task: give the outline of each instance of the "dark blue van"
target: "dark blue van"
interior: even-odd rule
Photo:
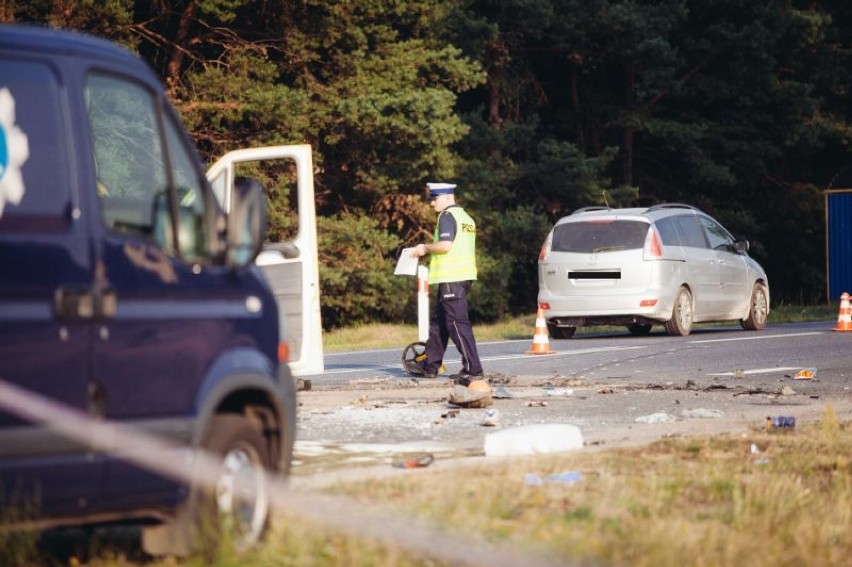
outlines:
[[[218,499],[192,485],[145,470],[116,454],[34,423],[0,401],[0,522],[13,518],[39,526],[137,521],[145,525],[144,545],[150,553],[180,553],[190,548],[192,527],[210,521],[208,510],[234,517],[237,537],[249,544],[262,537],[269,520],[269,497],[262,470],[289,472],[295,433],[295,387],[285,361],[280,361],[278,313],[274,297],[254,261],[262,245],[265,227],[264,197],[257,183],[231,186],[235,196],[228,216],[219,207],[196,153],[153,72],[135,55],[110,43],[74,33],[20,26],[0,26],[0,381],[102,423],[117,423],[185,447],[173,456],[189,465],[198,447],[220,456]],[[222,491],[243,496],[223,499]]]

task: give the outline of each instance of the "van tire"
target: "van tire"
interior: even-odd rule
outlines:
[[[272,466],[267,444],[259,429],[245,416],[238,414],[218,414],[212,420],[202,446],[211,456],[218,455],[220,459],[216,485],[212,490],[194,487],[186,501],[182,504],[171,522],[143,530],[143,549],[152,556],[167,555],[185,556],[200,551],[211,562],[224,541],[238,551],[250,548],[262,539],[269,525],[271,509],[271,497],[267,474]],[[250,518],[234,509],[236,503],[231,499],[235,493],[251,494],[251,501],[242,503]],[[242,489],[234,489],[238,482]]]
[[[746,330],[761,330],[765,328],[767,321],[769,309],[769,305],[766,288],[763,284],[756,283],[753,288],[749,304],[748,318],[740,320],[741,327]]]
[[[673,336],[686,336],[690,334],[693,324],[693,309],[692,296],[689,290],[685,287],[681,287],[677,295],[672,312],[672,316],[665,324],[665,328],[668,335]]]

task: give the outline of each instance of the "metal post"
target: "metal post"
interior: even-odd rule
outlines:
[[[425,343],[428,339],[429,333],[429,298],[428,275],[429,270],[427,266],[419,265],[417,275],[418,305],[418,340]]]

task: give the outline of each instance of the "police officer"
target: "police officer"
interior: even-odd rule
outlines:
[[[437,308],[430,321],[430,329],[425,351],[426,359],[418,364],[413,364],[407,369],[414,374],[435,378],[441,366],[450,337],[462,356],[462,372],[451,376],[458,384],[467,385],[473,379],[484,376],[468,314],[468,296],[472,283],[477,277],[475,254],[476,225],[472,218],[455,201],[455,184],[443,183],[427,183],[430,201],[438,216],[433,242],[418,244],[411,252],[412,256],[420,257],[430,253],[429,285],[438,284],[438,299]]]

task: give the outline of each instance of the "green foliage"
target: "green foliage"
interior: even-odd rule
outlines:
[[[473,315],[483,320],[528,310],[535,297],[537,248],[552,221],[580,206],[605,203],[615,206],[678,200],[706,208],[738,236],[751,240],[753,255],[768,268],[773,299],[804,301],[824,299],[824,227],[819,192],[852,162],[852,4],[845,0],[758,2],[751,0],[404,0],[381,3],[364,0],[200,0],[136,3],[126,0],[37,0],[13,3],[14,19],[79,29],[114,39],[138,50],[162,76],[207,161],[237,147],[284,143],[310,143],[314,150],[318,213],[333,222],[371,219],[377,232],[399,236],[401,247],[430,236],[435,218],[419,198],[424,180],[458,181],[462,203],[478,221],[481,280],[474,295]],[[274,230],[287,231],[290,211],[274,198],[271,205]],[[361,318],[395,319],[400,314],[373,307],[368,296]],[[330,300],[337,310],[347,290],[336,287]],[[383,280],[386,266],[368,265],[376,282]],[[346,324],[347,317],[337,314],[333,324]],[[341,255],[339,250],[322,250],[325,256]]]
[[[255,50],[239,49],[227,54],[220,64],[189,75],[185,84],[179,91],[177,102],[188,128],[192,131],[201,149],[213,157],[237,148],[302,142],[310,130],[309,98],[307,93],[281,83],[277,66]]]
[[[320,271],[323,325],[327,329],[358,324],[376,320],[401,320],[407,304],[406,298],[414,293],[412,278],[393,275],[399,238],[382,230],[374,220],[364,216],[343,213],[320,219],[318,226],[318,238],[320,253]]]
[[[54,27],[80,30],[92,35],[105,37],[121,44],[134,51],[139,43],[139,36],[133,32],[134,18],[134,0],[31,0],[23,1],[7,0],[4,4],[11,4],[15,22],[35,22],[47,24]]]

